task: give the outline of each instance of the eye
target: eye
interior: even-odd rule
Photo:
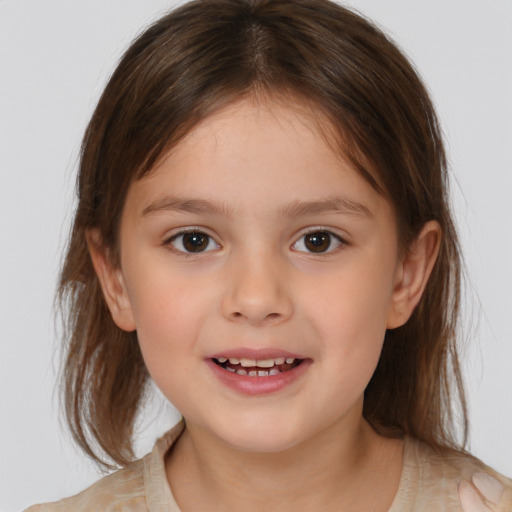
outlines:
[[[180,252],[189,253],[197,253],[210,251],[219,248],[219,245],[208,235],[199,231],[190,231],[176,234],[170,239],[168,243]]]
[[[344,242],[340,237],[328,231],[322,230],[310,232],[304,235],[292,245],[292,249],[302,252],[317,253],[326,253],[331,252],[341,246]]]

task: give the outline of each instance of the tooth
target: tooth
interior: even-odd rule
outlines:
[[[252,371],[249,371],[248,375],[251,377],[257,376],[258,374],[258,372],[254,370],[250,370]]]
[[[229,358],[230,365],[231,364],[236,365],[240,363],[240,360],[236,358]]]
[[[277,365],[281,365],[285,363],[285,358],[283,357],[279,357],[281,358],[276,358],[274,361],[276,366]]]
[[[245,376],[247,375],[247,371],[242,369],[239,369],[235,372],[240,375],[245,375]]]
[[[255,361],[255,366],[257,366],[263,368],[272,368],[270,367],[274,366],[274,359],[268,359],[264,360],[259,360]]]
[[[269,374],[269,372],[264,370],[259,370],[258,372],[258,376],[268,376]]]
[[[227,360],[227,358],[223,357],[219,357],[221,358],[217,358],[217,361],[220,363],[225,363]]]
[[[241,359],[240,360],[240,364],[244,367],[251,367],[256,366],[256,361],[252,359],[249,359],[243,358]]]
[[[235,369],[228,367],[226,367],[225,370],[226,370],[233,373],[235,372]]]
[[[271,370],[270,368],[269,374],[270,376],[275,375],[277,375],[281,373],[277,368],[272,368]]]
[[[286,363],[288,364],[292,364],[295,360],[295,358],[286,358]]]

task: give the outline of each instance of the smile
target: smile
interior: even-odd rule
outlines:
[[[258,359],[217,357],[219,358],[212,358],[213,362],[228,372],[235,373],[242,376],[257,377],[264,377],[275,376],[291,370],[301,364],[303,360],[292,357],[279,357],[271,359]]]
[[[239,349],[221,353],[213,354],[205,361],[220,383],[235,392],[251,396],[265,395],[283,391],[296,382],[301,380],[313,363],[313,360],[303,355],[295,354],[284,351],[270,349],[263,350]]]

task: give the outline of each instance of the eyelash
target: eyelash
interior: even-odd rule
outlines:
[[[319,227],[315,227],[300,236],[291,246],[294,251],[315,255],[324,256],[331,255],[349,244],[344,239],[327,228]],[[181,231],[164,240],[163,245],[170,246],[175,251],[187,257],[196,256],[220,247],[213,237],[209,235],[199,228],[193,228]],[[320,234],[329,236],[329,244],[326,250],[320,251],[310,251],[297,249],[297,245],[308,236],[315,234]],[[207,244],[205,249],[198,251],[188,251],[184,245],[183,237],[188,234],[193,234],[207,238]],[[174,242],[181,239],[181,248],[175,247]],[[334,239],[339,244],[335,247],[331,248]],[[209,248],[212,243],[216,246],[213,249]]]
[[[329,245],[325,251],[307,251],[298,250],[298,252],[302,252],[308,254],[320,256],[329,256],[337,252],[349,244],[342,237],[333,232],[329,228],[325,228],[320,226],[309,230],[301,235],[299,239],[292,245],[292,249],[309,235],[320,234],[327,235],[329,238]],[[334,239],[338,244],[335,248],[331,248]]]
[[[208,248],[212,242],[216,245],[215,249],[220,247],[211,236],[206,233],[202,230],[198,228],[191,228],[186,230],[181,231],[173,235],[169,238],[164,241],[163,245],[169,246],[175,251],[187,257],[191,256],[195,256],[201,254],[205,252],[209,252],[213,249],[208,249]],[[196,251],[187,251],[183,243],[183,237],[188,234],[200,235],[206,238],[207,242],[206,250]],[[177,247],[172,243],[182,238],[181,243],[182,249]]]

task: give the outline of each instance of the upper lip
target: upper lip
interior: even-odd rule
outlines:
[[[217,352],[208,357],[208,359],[217,359],[222,357],[229,358],[262,360],[269,359],[284,358],[307,359],[307,357],[301,354],[279,349],[271,348],[256,349],[250,348],[244,348],[240,347],[240,348],[229,349]]]

